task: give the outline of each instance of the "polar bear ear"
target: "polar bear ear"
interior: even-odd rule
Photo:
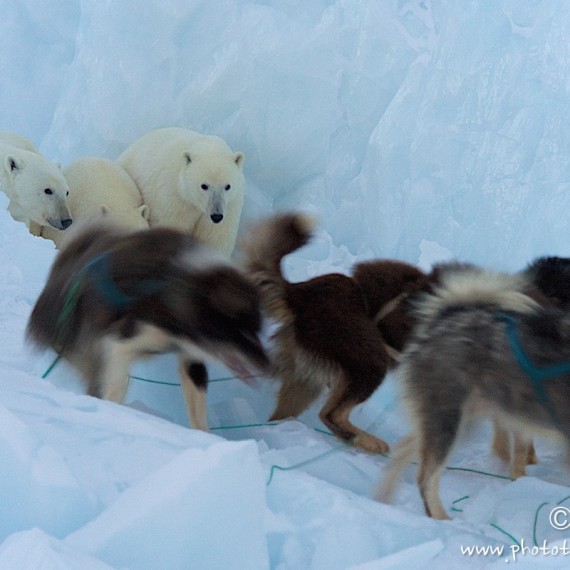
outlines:
[[[138,208],[138,209],[139,214],[144,218],[142,219],[148,220],[150,212],[148,205],[143,205]]]
[[[13,156],[7,155],[5,159],[4,167],[9,174],[16,174],[23,169],[23,162],[19,159]]]
[[[237,152],[233,154],[235,164],[240,168],[244,167],[243,166],[244,158],[244,154],[241,152]]]

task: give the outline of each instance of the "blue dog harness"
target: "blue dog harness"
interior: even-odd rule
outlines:
[[[536,367],[528,357],[523,348],[517,330],[518,320],[512,315],[501,313],[497,318],[506,323],[506,329],[509,345],[517,362],[523,371],[530,379],[536,396],[549,412],[554,421],[558,423],[550,398],[547,395],[544,386],[544,380],[564,374],[570,373],[570,362],[562,363],[544,367]]]
[[[120,309],[128,307],[131,303],[135,301],[136,297],[126,294],[120,289],[112,278],[110,269],[109,254],[105,252],[94,258],[86,264],[78,274],[77,277],[81,277],[82,274],[90,274],[92,283],[103,297],[111,304]]]
[[[124,310],[141,297],[152,294],[158,291],[163,283],[163,279],[150,279],[144,280],[137,284],[136,294],[130,295],[123,292],[112,278],[110,265],[109,252],[102,252],[87,263],[74,275],[64,300],[62,309],[58,317],[56,325],[57,335],[61,345],[65,345],[65,329],[78,301],[81,283],[89,276],[91,282],[104,299],[110,303],[116,310]]]

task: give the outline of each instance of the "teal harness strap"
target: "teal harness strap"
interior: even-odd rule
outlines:
[[[517,319],[511,315],[505,314],[500,314],[498,318],[507,324],[506,332],[510,347],[519,365],[523,371],[530,379],[535,393],[540,401],[549,412],[554,420],[558,423],[551,401],[548,397],[545,390],[543,381],[547,379],[565,374],[570,373],[570,362],[562,363],[544,367],[536,367],[527,356],[521,344],[517,331]]]
[[[135,301],[137,297],[128,295],[121,291],[111,276],[109,257],[108,253],[104,252],[93,259],[84,266],[83,271],[91,274],[93,284],[105,299],[119,309],[125,308]]]
[[[41,378],[46,378],[62,357],[62,353],[69,340],[69,322],[75,312],[81,293],[81,285],[89,274],[92,283],[102,296],[119,310],[125,309],[139,298],[157,292],[165,280],[157,278],[144,280],[137,284],[136,295],[128,295],[121,290],[112,278],[108,252],[103,252],[84,265],[72,278],[64,299],[62,307],[55,324],[55,343],[60,347],[56,358]]]
[[[82,282],[89,276],[92,284],[105,299],[117,309],[124,310],[141,297],[152,294],[158,291],[165,280],[156,278],[144,280],[137,284],[135,295],[129,295],[123,292],[112,278],[108,252],[103,252],[84,265],[73,277],[65,297],[61,311],[57,319],[56,327],[58,344],[65,346],[67,340],[66,328],[76,308],[80,296]]]

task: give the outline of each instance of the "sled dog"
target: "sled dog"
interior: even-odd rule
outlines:
[[[261,323],[260,303],[255,287],[242,272],[190,236],[173,229],[157,228],[128,234],[116,228],[91,226],[78,233],[60,252],[53,265],[46,284],[33,309],[27,327],[27,337],[39,347],[53,349],[77,368],[85,380],[90,395],[121,403],[126,393],[131,363],[139,358],[173,350],[178,354],[181,382],[192,426],[207,431],[206,404],[207,371],[203,361],[209,358],[217,359],[241,376],[267,368],[268,361],[259,338]]]
[[[308,408],[327,387],[330,393],[319,414],[322,421],[337,437],[369,452],[384,453],[390,448],[386,442],[350,423],[349,416],[354,407],[368,399],[381,383],[390,367],[394,365],[394,350],[387,344],[377,323],[383,307],[407,289],[420,289],[427,277],[413,266],[395,261],[380,262],[375,268],[378,277],[385,277],[381,292],[374,281],[374,270],[368,264],[354,277],[336,273],[323,275],[298,283],[289,282],[284,276],[281,267],[283,257],[302,247],[312,237],[314,220],[301,214],[287,213],[276,215],[257,224],[243,242],[247,271],[258,287],[264,309],[276,323],[277,329],[272,338],[271,360],[275,375],[281,382],[277,405],[270,420],[277,420],[297,416]],[[401,331],[393,325],[394,338],[390,340],[399,350]],[[395,306],[391,308],[390,322],[395,323],[397,314],[404,309]],[[366,293],[373,297],[373,303],[367,302]]]
[[[389,498],[401,470],[415,455],[419,455],[418,485],[428,515],[440,519],[449,518],[439,498],[440,477],[458,433],[470,418],[481,414],[490,415],[515,434],[515,451],[520,460],[528,459],[526,453],[535,434],[559,436],[568,444],[570,431],[570,313],[534,299],[526,274],[507,275],[474,268],[443,273],[437,285],[417,301],[418,322],[402,355],[399,371],[405,404],[416,427],[396,448],[390,467],[377,496],[385,500]]]

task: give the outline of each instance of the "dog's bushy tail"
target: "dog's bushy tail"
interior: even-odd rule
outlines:
[[[418,314],[427,319],[432,318],[447,307],[458,306],[485,306],[493,310],[531,314],[539,308],[539,304],[528,294],[528,281],[521,275],[513,275],[497,272],[468,265],[464,266],[450,265],[447,269],[445,265],[437,268],[437,280],[431,292],[422,296],[417,304]]]
[[[300,248],[308,242],[312,236],[316,220],[307,215],[295,213],[286,213],[273,216],[253,226],[246,237],[242,242],[242,249],[246,257],[245,263],[248,273],[258,288],[262,298],[264,307],[271,316],[280,320],[286,320],[290,313],[286,301],[286,288],[288,284],[283,274],[281,266],[282,258]]]

